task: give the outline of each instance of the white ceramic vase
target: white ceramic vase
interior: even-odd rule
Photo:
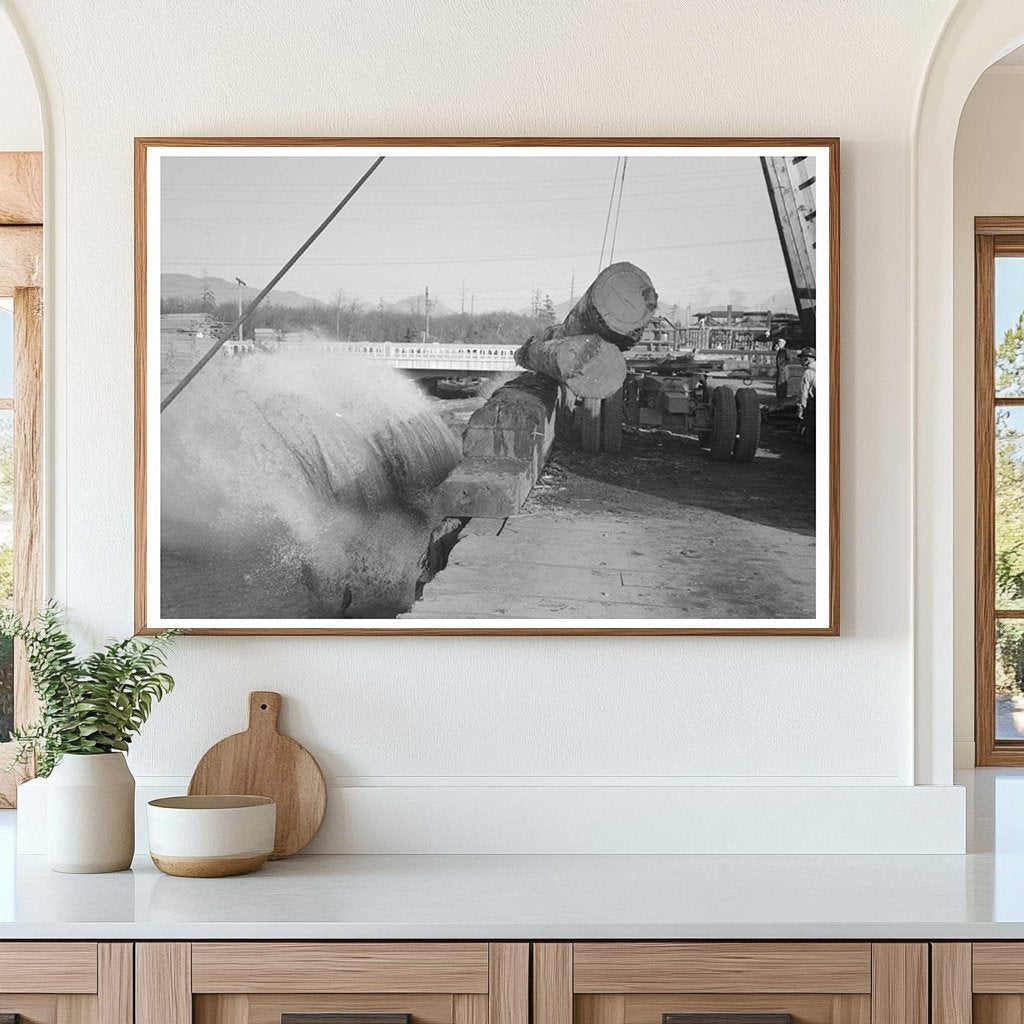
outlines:
[[[135,828],[134,817],[135,781],[121,752],[87,755],[65,754],[47,780],[47,862],[52,870],[70,873],[99,873],[129,869],[134,854]]]

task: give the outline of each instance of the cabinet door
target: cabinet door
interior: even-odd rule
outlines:
[[[977,942],[972,943],[938,943],[932,945],[933,979],[933,1004],[935,1024],[1018,1024],[1024,1020],[1024,942]]]
[[[136,948],[137,1024],[528,1024],[529,946],[522,943],[309,943],[141,943]]]
[[[0,1019],[6,1024],[132,1024],[132,946],[127,943],[52,942],[0,942]]]
[[[534,1024],[928,1024],[928,952],[925,944],[738,942],[614,942],[606,943],[538,943],[534,948]]]

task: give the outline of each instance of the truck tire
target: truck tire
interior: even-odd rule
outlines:
[[[735,460],[741,462],[750,462],[755,458],[759,444],[761,424],[760,403],[756,390],[752,388],[739,388],[735,394],[738,428],[738,435],[734,450]]]
[[[737,405],[732,389],[726,386],[719,386],[712,393],[712,433],[710,451],[713,460],[724,461],[731,458],[736,441],[737,421]]]

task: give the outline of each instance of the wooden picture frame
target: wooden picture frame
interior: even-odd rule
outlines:
[[[172,625],[208,635],[583,635],[779,635],[834,636],[839,635],[840,596],[839,345],[839,140],[835,138],[368,138],[145,138],[135,139],[135,321],[136,357],[135,464],[135,609],[137,633],[150,634]],[[827,295],[811,349],[828,347],[817,368],[827,379],[816,420],[818,430],[816,492],[816,553],[815,558],[813,615],[796,619],[714,619],[699,618],[612,620],[579,617],[554,623],[544,618],[467,620],[391,621],[338,618],[279,622],[256,616],[252,620],[175,617],[162,614],[159,605],[160,546],[154,519],[154,486],[150,467],[161,420],[154,413],[154,382],[162,380],[153,363],[157,344],[151,339],[160,305],[153,306],[154,281],[161,281],[148,245],[160,215],[158,188],[151,195],[150,184],[162,157],[232,155],[235,150],[263,156],[314,150],[344,155],[385,153],[407,155],[414,150],[444,155],[444,151],[473,151],[474,156],[510,157],[534,150],[539,157],[564,152],[577,156],[588,149],[603,156],[620,150],[624,159],[657,156],[667,153],[688,157],[716,154],[731,158],[767,155],[797,161],[811,154],[828,168],[816,187],[828,196],[806,219],[827,220],[827,231],[817,233],[827,249],[816,254],[818,291]],[[771,200],[781,237],[777,198]],[[240,309],[243,279],[237,275]],[[428,321],[425,341],[432,344]],[[791,284],[794,274],[787,258]]]
[[[995,428],[996,408],[1024,407],[1024,397],[998,397],[995,393],[995,261],[999,256],[1024,257],[1024,216],[987,216],[975,218],[975,756],[977,767],[1012,767],[1024,765],[1024,742],[996,738],[996,628],[998,619],[1024,621],[1024,610],[996,609],[995,476],[996,433]]]

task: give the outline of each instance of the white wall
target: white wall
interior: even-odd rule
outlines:
[[[280,688],[289,700],[284,726],[307,741],[335,783],[381,794],[400,789],[424,805],[480,785],[576,786],[584,803],[595,785],[906,787],[913,782],[914,681],[912,630],[911,366],[908,158],[916,92],[947,2],[836,4],[721,0],[713,5],[657,0],[550,4],[513,0],[497,8],[445,0],[334,4],[309,0],[139,5],[128,1],[8,2],[43,70],[54,133],[48,208],[53,562],[51,587],[89,638],[130,631],[132,623],[132,137],[138,135],[552,134],[839,135],[842,139],[843,635],[841,639],[506,639],[194,638],[182,640],[173,665],[179,686],[135,747],[131,762],[138,775],[178,781],[212,740],[240,726],[249,688]],[[960,805],[954,799],[936,810],[955,846]],[[880,789],[873,805],[879,831],[894,836]]]
[[[954,622],[954,695],[956,756],[958,766],[967,767],[974,764],[974,630],[973,626],[974,532],[974,217],[986,215],[1024,215],[1024,183],[1020,174],[1024,163],[1024,64],[992,67],[979,78],[964,108],[957,137],[954,171],[955,203],[954,242],[955,246],[954,341],[959,372],[954,379],[953,425],[954,433],[955,556]]]
[[[0,151],[37,151],[42,149],[42,128],[37,91],[25,51],[12,26],[4,17],[0,14]]]

